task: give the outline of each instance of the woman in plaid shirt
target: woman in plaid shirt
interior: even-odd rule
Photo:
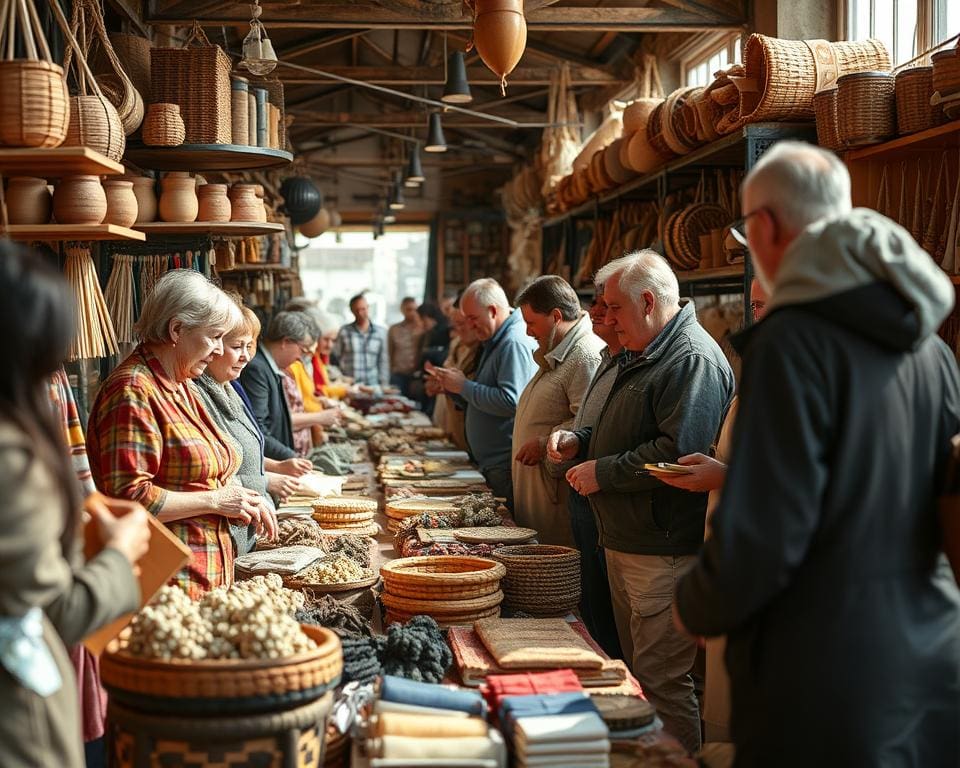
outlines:
[[[107,495],[139,501],[193,550],[193,557],[175,579],[195,600],[210,590],[232,582],[234,551],[229,535],[229,520],[261,526],[261,516],[268,514],[265,498],[239,485],[233,478],[240,465],[240,457],[232,442],[224,436],[185,382],[201,375],[215,355],[222,354],[224,331],[241,320],[239,307],[200,273],[190,270],[173,270],[162,277],[144,303],[137,329],[142,342],[109,376],[99,391],[91,413],[86,443],[96,486]]]

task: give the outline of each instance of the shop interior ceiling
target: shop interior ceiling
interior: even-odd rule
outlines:
[[[284,82],[290,138],[303,170],[314,176],[348,219],[360,219],[378,205],[395,173],[403,168],[415,139],[426,140],[428,115],[444,89],[445,52],[464,51],[471,38],[472,17],[463,0],[261,0],[263,21],[281,63],[276,72]],[[551,74],[564,62],[570,65],[571,82],[583,115],[582,132],[588,133],[599,109],[632,83],[643,40],[657,41],[653,49],[672,51],[693,37],[718,35],[745,28],[748,0],[524,0],[528,39],[522,59],[508,78],[506,96],[501,95],[499,77],[486,68],[475,51],[464,54],[473,103],[458,105],[470,112],[448,111],[442,117],[448,152],[421,154],[427,180],[419,189],[406,189],[407,206],[400,221],[456,207],[494,205],[494,191],[537,146],[547,112],[547,97]],[[249,3],[223,0],[145,0],[139,9],[135,0],[107,0],[116,12],[152,29],[154,38],[177,37],[197,18],[209,36],[237,57],[252,14]],[[378,89],[351,84],[335,77],[353,80]]]

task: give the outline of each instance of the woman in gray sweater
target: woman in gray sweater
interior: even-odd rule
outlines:
[[[269,501],[270,513],[265,521],[267,537],[276,538],[277,524],[274,504],[285,499],[298,488],[298,478],[312,469],[311,463],[304,459],[290,459],[282,462],[264,458],[263,436],[254,417],[237,386],[240,373],[253,356],[260,325],[258,318],[249,308],[241,306],[243,323],[227,332],[223,340],[223,354],[213,359],[202,376],[192,382],[207,411],[217,424],[238,446],[243,458],[235,479],[244,487],[256,491]],[[238,557],[255,549],[257,537],[254,526],[232,525],[231,535]]]

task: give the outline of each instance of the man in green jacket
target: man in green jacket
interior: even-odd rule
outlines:
[[[559,431],[552,434],[547,448],[552,461],[582,459],[566,475],[573,490],[588,498],[594,512],[606,558],[617,629],[625,656],[668,730],[692,752],[700,746],[699,710],[690,673],[696,652],[695,641],[677,631],[671,620],[671,601],[676,581],[692,566],[703,537],[707,495],[674,489],[649,475],[644,465],[675,460],[684,454],[709,451],[734,392],[734,376],[720,348],[697,322],[693,304],[680,302],[677,279],[666,260],[649,249],[613,261],[600,270],[594,279],[608,306],[606,323],[613,327],[626,350],[612,389],[595,425],[575,432]]]

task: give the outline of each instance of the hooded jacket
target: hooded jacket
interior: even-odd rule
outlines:
[[[731,730],[737,746],[736,766],[912,766],[956,768],[960,757],[960,594],[941,550],[935,504],[952,436],[960,430],[960,379],[952,353],[934,333],[953,307],[953,290],[948,279],[904,229],[877,213],[858,209],[846,216],[809,227],[788,249],[774,285],[769,315],[737,340],[744,353],[743,379],[732,456],[722,498],[698,564],[677,586],[677,611],[690,632],[701,635],[729,634],[726,660],[731,679]]]

